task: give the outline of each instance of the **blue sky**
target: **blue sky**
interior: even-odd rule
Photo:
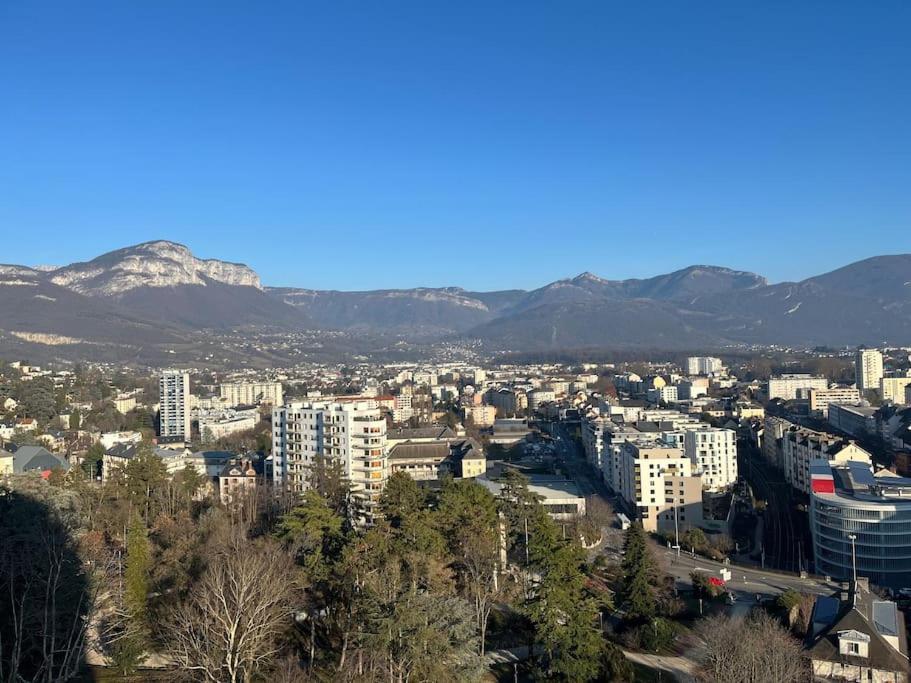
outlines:
[[[400,286],[531,287],[587,270],[612,278],[652,275],[699,262],[758,271],[774,281],[807,277],[870,255],[911,251],[911,3],[905,2],[420,2],[123,2],[3,0],[0,14],[0,263],[65,263],[158,237],[183,242],[199,255],[249,263],[268,284],[348,289]]]

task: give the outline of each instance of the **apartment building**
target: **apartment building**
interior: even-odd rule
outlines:
[[[861,393],[857,388],[851,387],[833,387],[825,389],[810,389],[806,392],[809,400],[809,408],[812,414],[826,418],[828,415],[830,404],[837,404],[856,405],[860,403],[861,399]],[[801,396],[804,390],[800,390]]]
[[[777,377],[771,377],[768,382],[768,398],[771,400],[778,398],[785,400],[796,400],[799,390],[804,390],[817,389],[821,390],[828,389],[829,383],[827,379],[828,378],[806,374],[784,374]]]
[[[802,428],[792,428],[784,434],[781,440],[781,464],[785,480],[799,491],[809,494],[811,489],[810,465],[815,460],[821,459],[830,462],[844,462],[850,460],[865,462],[869,465],[871,461],[871,455],[855,443],[834,435]]]
[[[687,429],[684,433],[684,452],[691,461],[695,471],[701,473],[703,487],[710,491],[720,491],[726,489],[735,483],[738,475],[737,460],[736,433],[732,430],[705,426],[698,429]]]
[[[234,383],[226,383],[219,385],[219,395],[228,407],[233,407],[243,405],[254,405],[267,404],[275,406],[282,405],[283,401],[283,388],[281,382],[238,382]]]
[[[911,377],[882,377],[879,384],[879,388],[882,400],[900,404],[907,404],[906,393],[907,389],[911,384]]]
[[[627,442],[619,449],[621,458],[619,492],[629,506],[635,509],[644,529],[651,532],[675,531],[675,518],[678,531],[697,526],[702,522],[702,478],[693,474],[692,462],[682,450],[644,442]]]
[[[688,375],[708,375],[719,374],[723,371],[724,367],[721,359],[713,357],[688,357],[686,360],[686,371]]]
[[[293,402],[273,409],[273,480],[275,485],[297,492],[305,491],[310,487],[312,472],[318,458],[338,463],[351,486],[352,496],[358,506],[363,520],[369,522],[373,520],[377,503],[385,485],[388,471],[388,456],[386,438],[386,423],[374,401],[366,400],[347,402]]]
[[[159,409],[160,415],[159,436],[171,439],[181,439],[188,442],[191,437],[191,427],[190,382],[189,373],[178,370],[169,369],[162,372],[159,382]]]
[[[855,383],[858,389],[863,393],[869,390],[878,390],[880,387],[880,381],[883,377],[883,357],[880,351],[873,349],[858,349],[855,355]]]
[[[496,407],[489,405],[471,405],[463,407],[464,415],[464,419],[479,427],[488,427],[493,425],[496,419]]]

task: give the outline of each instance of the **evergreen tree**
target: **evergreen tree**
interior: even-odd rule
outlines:
[[[389,477],[379,502],[379,509],[392,526],[397,528],[401,526],[405,518],[423,509],[425,505],[425,497],[417,483],[406,473],[397,471]]]
[[[621,602],[630,621],[643,621],[651,618],[655,615],[657,608],[655,590],[653,584],[655,569],[644,531],[639,523],[630,526],[626,533],[624,546],[625,554],[621,566],[623,573],[620,594]]]

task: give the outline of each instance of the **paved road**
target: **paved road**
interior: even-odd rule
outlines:
[[[673,679],[683,683],[691,683],[695,681],[696,661],[680,656],[669,656],[635,652],[623,650],[624,656],[631,661],[668,673]],[[529,649],[526,645],[520,647],[491,651],[486,654],[488,666],[505,663],[512,664],[520,662],[529,658]]]
[[[750,600],[757,594],[767,597],[776,596],[789,589],[808,594],[827,595],[837,590],[837,585],[812,577],[802,579],[799,575],[782,572],[774,572],[752,567],[715,562],[699,556],[694,557],[682,552],[679,561],[676,557],[676,552],[659,546],[667,561],[666,571],[676,579],[678,587],[691,587],[691,572],[698,570],[720,577],[720,571],[725,568],[731,570],[731,579],[727,585],[740,599]]]

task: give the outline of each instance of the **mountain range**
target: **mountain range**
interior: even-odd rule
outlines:
[[[92,260],[53,268],[0,264],[0,352],[28,357],[37,350],[62,358],[125,359],[156,363],[223,335],[331,330],[361,335],[424,342],[465,339],[478,340],[490,352],[585,348],[715,349],[744,344],[777,344],[793,346],[869,344],[911,344],[911,254],[874,257],[798,282],[770,284],[761,275],[715,266],[697,265],[646,279],[608,280],[587,272],[530,291],[515,289],[476,293],[456,287],[373,290],[356,292],[263,286],[259,275],[246,265],[195,257],[186,246],[166,241],[153,241],[106,253]]]

